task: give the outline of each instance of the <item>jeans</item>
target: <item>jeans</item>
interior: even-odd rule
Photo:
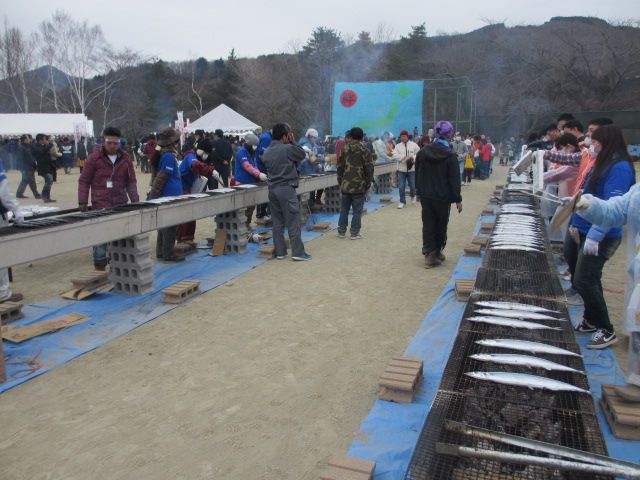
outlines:
[[[411,197],[415,197],[415,171],[407,172],[398,171],[398,187],[399,189],[400,203],[406,204],[405,192],[407,180],[409,184],[410,194]]]
[[[34,195],[37,199],[40,195],[37,190],[37,187],[34,172],[33,170],[22,171],[22,177],[19,186],[18,185],[16,196],[20,197],[24,195],[25,190],[28,185]]]
[[[422,251],[426,255],[435,250],[440,251],[445,248],[447,239],[447,231],[451,206],[449,202],[425,198],[421,196],[420,200],[422,208],[422,223],[423,247]]]
[[[44,178],[45,184],[42,190],[42,194],[41,194],[43,199],[50,199],[50,193],[52,184],[54,180],[54,175],[50,173],[48,173],[43,176]]]
[[[287,226],[292,252],[292,256],[299,257],[305,255],[304,245],[301,238],[300,215],[300,204],[294,187],[285,185],[277,185],[269,188],[269,194],[270,208],[273,225],[273,234],[274,250],[275,256],[285,256],[287,252],[284,236],[284,227]]]
[[[363,208],[365,201],[365,193],[349,193],[341,192],[341,206],[338,227],[338,232],[343,234],[346,232],[348,224],[348,217],[350,208],[353,208],[353,213],[350,232],[352,236],[359,234],[361,227],[361,219]]]
[[[458,161],[460,174],[461,178],[463,177],[464,169],[465,159],[459,159]]]
[[[580,233],[580,245],[576,244],[569,232],[566,233],[564,244],[564,255],[570,271],[572,285],[582,298],[584,302],[584,319],[591,325],[599,329],[604,329],[610,332],[615,331],[610,321],[606,303],[604,298],[601,279],[604,265],[614,254],[621,242],[621,238],[605,238],[600,242],[598,255],[584,255],[583,250],[586,236]]]
[[[95,266],[105,266],[108,264],[107,251],[107,244],[101,244],[93,247],[93,261]]]

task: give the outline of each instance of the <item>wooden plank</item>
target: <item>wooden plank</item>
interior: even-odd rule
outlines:
[[[476,257],[480,257],[482,248],[481,245],[473,244],[473,243],[464,247],[464,255],[467,256]]]
[[[345,455],[336,455],[329,461],[328,465],[334,467],[361,473],[364,473],[371,476],[375,470],[375,462]]]
[[[479,246],[484,247],[488,244],[489,238],[490,237],[479,236],[477,236],[472,239],[471,243],[477,245],[481,245]]]
[[[331,222],[325,221],[321,221],[323,222],[317,222],[313,225],[312,229],[315,231],[325,231],[331,228]]]
[[[602,385],[602,397],[614,421],[619,424],[634,427],[640,427],[640,404],[626,401],[617,393],[613,385]]]
[[[379,393],[379,397],[381,400],[390,401],[398,403],[412,403],[415,396],[415,391],[401,391],[383,387]]]
[[[34,337],[69,327],[84,322],[91,317],[76,313],[70,313],[59,317],[30,325],[20,326],[2,326],[2,338],[14,343],[19,343]]]
[[[225,247],[227,234],[225,230],[221,229],[217,229],[212,251],[208,254],[211,256],[219,256],[224,254]]]
[[[640,440],[640,427],[629,426],[617,423],[613,418],[605,400],[604,397],[600,397],[600,404],[603,410],[605,417],[612,432],[615,436],[622,439],[631,440]]]

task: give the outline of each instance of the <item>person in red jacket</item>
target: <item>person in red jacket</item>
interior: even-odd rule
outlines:
[[[91,208],[95,210],[110,208],[127,203],[129,198],[133,202],[139,202],[134,164],[128,154],[120,148],[120,130],[114,127],[107,127],[103,132],[104,141],[100,149],[95,149],[87,159],[79,179],[78,198],[79,209],[85,212],[88,208],[89,191],[91,194]],[[108,263],[106,243],[93,247],[94,269],[104,271]]]

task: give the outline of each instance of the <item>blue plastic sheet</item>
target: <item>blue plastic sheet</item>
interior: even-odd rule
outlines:
[[[398,135],[400,131],[405,130],[411,131],[415,127],[422,128],[422,112],[424,81],[392,81],[390,82],[368,82],[360,83],[336,82],[334,88],[332,111],[332,132],[334,136],[343,136],[345,132],[355,126],[362,128],[368,134],[381,135],[383,131],[388,131]]]
[[[455,300],[455,280],[460,279],[474,278],[482,263],[482,259],[462,256],[444,290],[432,309],[428,313],[412,341],[406,350],[405,355],[420,358],[424,363],[424,379],[412,404],[400,404],[377,400],[360,427],[360,432],[348,451],[348,455],[376,462],[375,480],[395,480],[404,478],[414,449],[436,393],[455,338],[466,304]],[[593,393],[600,424],[609,453],[613,458],[640,463],[640,442],[617,439],[612,433],[598,403],[602,384],[624,384],[624,377],[614,354],[609,350],[590,350],[585,347],[589,337],[585,335],[576,335],[582,352],[590,386]],[[569,307],[574,325],[581,316],[581,308]],[[495,220],[493,216],[483,216],[482,222]],[[474,231],[479,232],[479,220]]]
[[[91,318],[82,323],[60,331],[40,336],[18,344],[3,341],[3,346],[8,380],[0,386],[0,393],[69,361],[179,306],[161,303],[161,290],[181,280],[200,280],[200,292],[206,292],[254,268],[268,260],[258,257],[258,244],[249,244],[248,253],[214,257],[208,256],[209,250],[199,250],[182,263],[167,265],[160,263],[155,265],[153,291],[147,295],[133,296],[111,292],[100,293],[82,301],[74,301],[53,297],[41,303],[26,306],[22,309],[25,317],[12,325],[27,325],[74,312],[86,315]],[[309,219],[308,227],[316,221],[331,221],[333,229],[337,227],[338,214],[316,214]],[[365,204],[369,213],[384,207],[379,201],[381,195],[371,195],[371,201]],[[305,243],[326,234],[303,229],[302,239]]]

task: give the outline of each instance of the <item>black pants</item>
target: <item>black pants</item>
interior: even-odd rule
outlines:
[[[614,254],[621,242],[621,238],[605,238],[599,245],[598,255],[584,255],[583,250],[586,237],[580,233],[580,244],[575,243],[568,231],[564,243],[564,253],[571,275],[571,281],[574,289],[578,291],[584,302],[584,318],[590,325],[613,333],[614,329],[610,321],[606,303],[604,298],[601,279],[604,265]]]
[[[422,208],[423,253],[426,255],[435,250],[443,250],[446,245],[448,224],[451,206],[448,202],[421,197],[420,200]]]
[[[463,181],[467,183],[471,183],[472,178],[473,174],[473,168],[465,168],[463,171]]]
[[[177,226],[167,227],[168,228],[159,229],[157,234],[156,251],[156,257],[159,259],[169,259],[174,255],[173,250],[175,244],[177,231]]]

